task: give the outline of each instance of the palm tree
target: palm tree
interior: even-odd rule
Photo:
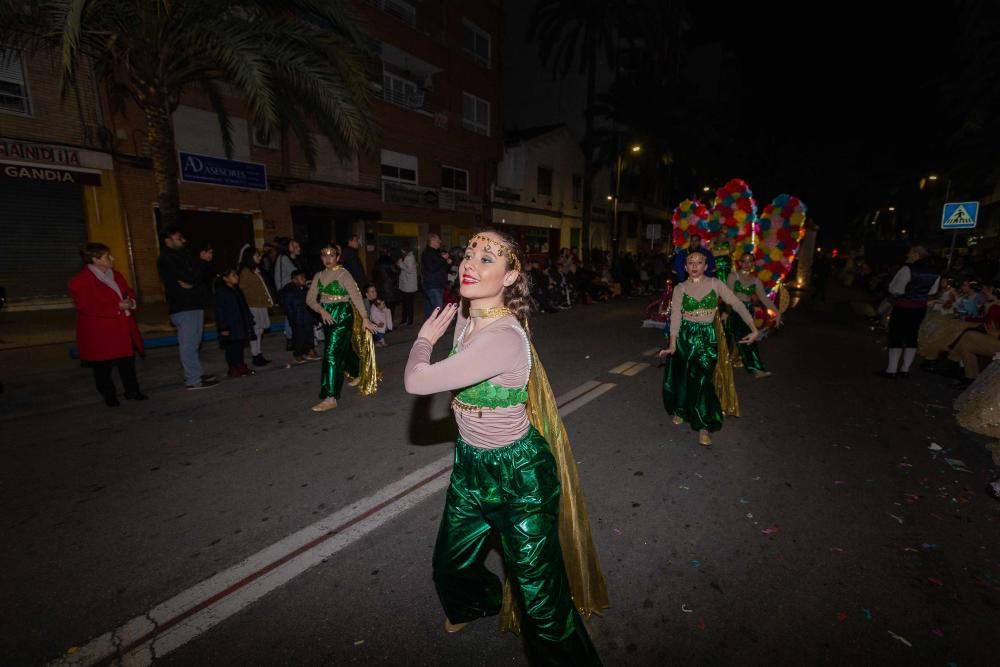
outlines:
[[[575,65],[587,80],[584,109],[585,127],[583,142],[584,162],[581,243],[584,265],[590,265],[590,230],[594,174],[601,165],[595,121],[600,112],[597,102],[597,84],[598,56],[603,52],[605,60],[615,68],[616,78],[621,69],[618,62],[619,46],[628,42],[643,49],[648,63],[670,69],[673,64],[680,27],[680,3],[660,0],[538,0],[532,12],[528,37],[529,41],[537,41],[542,64],[552,68],[553,75],[563,79]]]
[[[32,0],[0,0],[0,45],[28,51],[46,49],[60,52],[63,92],[72,87],[77,69],[88,58],[118,111],[130,100],[144,113],[158,195],[160,219],[164,226],[176,223],[180,209],[177,156],[171,116],[188,90],[205,93],[216,113],[227,156],[232,157],[232,127],[224,103],[233,90],[246,102],[253,123],[267,133],[288,128],[295,134],[311,166],[318,151],[308,129],[317,127],[340,154],[373,149],[377,134],[369,108],[371,93],[365,35],[349,0]]]

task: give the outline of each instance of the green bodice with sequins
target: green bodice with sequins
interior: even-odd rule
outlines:
[[[322,281],[317,276],[317,289],[318,293],[335,297],[348,297],[349,295],[348,291],[342,286],[340,282],[336,280],[324,285]]]
[[[749,301],[756,292],[756,287],[755,283],[750,283],[749,285],[745,286],[737,279],[734,283],[733,291],[739,296],[741,296],[741,300],[745,301]]]
[[[515,388],[500,386],[488,380],[485,380],[477,384],[466,388],[460,391],[455,395],[455,399],[465,404],[481,408],[506,408],[526,403],[528,399],[527,387]],[[457,347],[451,350],[450,356],[457,353]]]
[[[682,297],[682,312],[689,312],[713,309],[718,307],[718,297],[715,291],[711,290],[700,300],[694,298],[685,293]]]

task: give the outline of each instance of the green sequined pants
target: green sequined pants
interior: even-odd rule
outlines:
[[[334,319],[334,325],[324,325],[325,346],[322,361],[320,399],[332,397],[339,399],[344,381],[345,372],[355,377],[359,375],[359,359],[352,346],[352,337],[354,313],[352,304],[348,302],[336,302],[334,303],[322,303],[321,307]]]
[[[739,340],[752,332],[744,321],[735,313],[731,313],[725,324],[726,333],[731,343],[731,347],[737,347],[744,366],[748,372],[753,373],[766,371],[756,343],[748,344],[738,344]],[[752,303],[744,303],[748,310],[752,315],[754,311]]]
[[[679,416],[696,430],[718,431],[722,426],[723,412],[714,384],[714,374],[718,356],[718,340],[714,322],[701,323],[683,319],[676,341],[676,351],[668,358],[663,379],[663,404],[669,414]]]
[[[512,582],[515,599],[521,612],[521,628],[533,665],[601,665],[591,641],[573,603],[563,563],[558,532],[560,483],[555,461],[544,438],[533,427],[520,440],[499,449],[476,449],[459,438],[456,444],[455,461],[433,557],[434,583],[449,621],[460,623],[499,613],[503,592],[500,580],[484,566],[488,537],[495,530],[498,534],[507,572]]]

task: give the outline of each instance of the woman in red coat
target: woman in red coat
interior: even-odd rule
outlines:
[[[80,252],[85,264],[84,269],[70,280],[68,286],[78,312],[77,323],[77,344],[81,360],[93,368],[96,385],[107,405],[113,407],[119,405],[111,373],[113,365],[117,365],[125,389],[124,398],[143,401],[148,397],[140,392],[136,374],[134,352],[143,352],[143,343],[134,315],[136,307],[135,293],[130,289],[122,275],[113,269],[114,259],[108,246],[98,243],[87,243]]]

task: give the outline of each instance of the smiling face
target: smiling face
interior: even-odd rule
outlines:
[[[366,290],[366,295],[367,299],[371,302],[377,301],[378,297],[377,288],[373,286],[369,286]]]
[[[743,271],[749,273],[753,269],[754,265],[754,259],[753,255],[749,253],[745,253],[740,260],[740,266]]]
[[[704,275],[707,262],[705,256],[700,253],[693,253],[688,255],[685,265],[689,276],[696,279]]]
[[[514,283],[520,273],[515,270],[508,270],[508,263],[505,257],[497,254],[500,248],[504,246],[504,241],[494,234],[487,232],[476,236],[471,240],[460,265],[461,281],[460,292],[462,297],[473,301],[488,299],[502,300],[503,289]]]

